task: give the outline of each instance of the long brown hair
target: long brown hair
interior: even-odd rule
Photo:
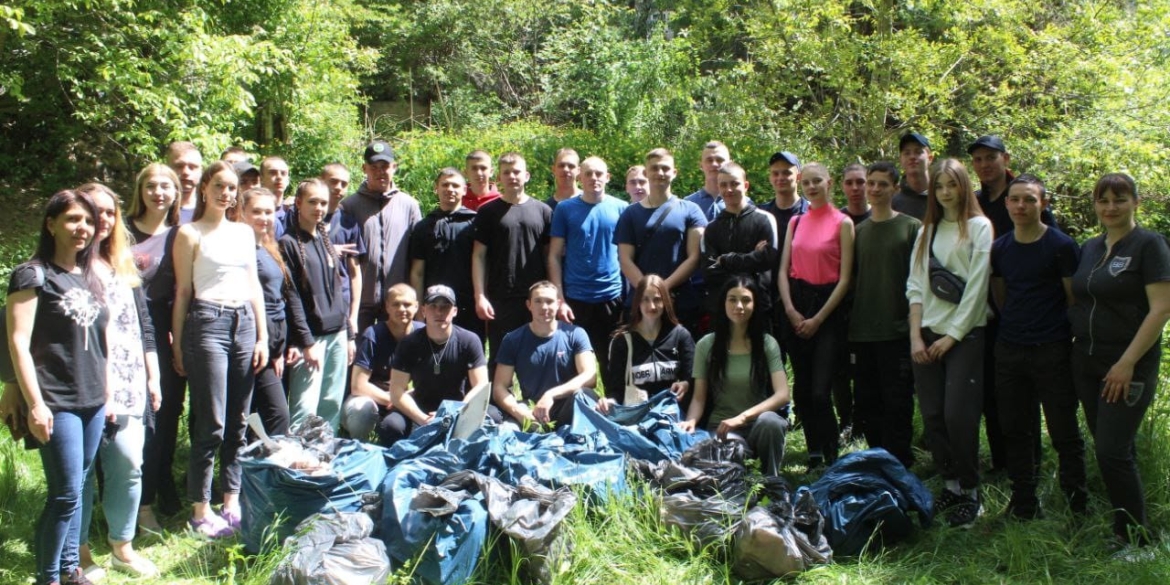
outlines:
[[[271,233],[266,233],[264,237],[260,240],[260,244],[269,254],[275,261],[279,267],[284,278],[284,286],[291,286],[291,278],[282,256]],[[243,209],[248,207],[255,198],[260,197],[268,197],[272,199],[274,203],[274,209],[279,205],[279,201],[276,195],[269,189],[262,187],[254,187],[241,194],[239,200],[240,215],[246,221],[243,215]]]
[[[970,218],[984,215],[974,194],[971,180],[963,163],[957,159],[949,158],[941,161],[931,170],[926,212],[923,221],[923,236],[920,240],[916,252],[918,261],[926,265],[930,252],[929,248],[933,233],[937,231],[938,223],[944,218],[944,210],[937,198],[937,184],[944,175],[948,175],[959,184],[962,200],[959,204],[959,213],[957,219],[960,243],[968,237],[968,227],[967,222]]]
[[[679,324],[673,306],[672,298],[663,278],[656,274],[645,274],[635,287],[630,309],[630,322],[622,325],[614,332],[613,337],[622,336],[627,332],[635,330],[643,319],[640,305],[649,287],[655,287],[663,299],[663,316],[666,323],[675,326]]]
[[[204,188],[208,185],[215,176],[222,172],[228,172],[238,179],[236,174],[232,165],[222,160],[214,161],[210,166],[205,168],[202,175],[196,191],[196,206],[193,213],[192,221],[198,221],[204,215],[207,206],[203,192]],[[225,213],[225,219],[229,219]]]

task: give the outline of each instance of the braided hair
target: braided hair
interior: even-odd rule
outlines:
[[[318,222],[315,227],[315,236],[320,239],[326,251],[326,260],[328,268],[331,269],[335,278],[344,276],[339,254],[334,248],[328,233],[328,226],[323,222]],[[307,259],[304,230],[299,227],[299,220],[298,227],[295,233],[295,240],[297,244],[297,249],[302,268],[300,278],[302,287],[308,290],[307,269]],[[301,198],[313,189],[320,189],[328,195],[328,186],[318,178],[313,178],[298,183],[295,198],[298,203],[298,213],[305,208],[299,205]],[[330,274],[326,272],[325,279],[328,283]],[[313,235],[309,235],[309,240],[313,239]]]

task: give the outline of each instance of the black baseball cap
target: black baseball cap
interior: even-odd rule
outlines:
[[[931,145],[928,139],[923,135],[919,133],[914,133],[913,132],[902,135],[899,142],[899,151],[909,142],[913,142],[927,148],[931,148]]]
[[[977,148],[987,148],[1001,152],[1006,154],[1007,150],[1005,145],[1000,137],[993,135],[984,135],[976,139],[967,149],[968,154],[972,154]]]
[[[237,176],[241,177],[246,174],[254,172],[259,174],[259,169],[246,159],[233,164],[233,169]]]
[[[769,166],[777,162],[782,161],[795,167],[800,167],[800,163],[798,157],[794,154],[788,151],[779,151],[772,155],[769,160]]]
[[[456,304],[455,292],[449,286],[443,285],[434,285],[429,287],[425,291],[424,304],[433,304],[439,301],[445,301],[452,305]]]
[[[363,156],[364,162],[368,164],[380,161],[390,162],[394,162],[394,154],[390,145],[386,142],[382,140],[374,140],[366,148]]]

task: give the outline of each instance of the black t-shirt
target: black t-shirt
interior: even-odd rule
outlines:
[[[136,244],[130,247],[143,282],[142,286],[153,314],[155,329],[161,333],[170,332],[170,308],[174,298],[176,284],[172,256],[174,240],[177,234],[177,228],[171,227],[156,235],[148,234],[138,229],[131,219],[125,223]]]
[[[551,218],[551,209],[542,202],[530,197],[522,204],[514,205],[501,198],[491,201],[479,209],[475,222],[475,240],[487,246],[486,263],[486,295],[494,301],[506,299],[527,298],[529,286],[546,278],[546,259],[545,248],[548,244]]]
[[[464,308],[472,309],[473,289],[471,279],[471,259],[474,237],[473,223],[477,216],[475,212],[462,207],[450,213],[435,209],[413,227],[410,238],[410,256],[412,260],[422,260],[426,264],[423,279],[424,288],[438,284],[447,285],[455,291],[458,305]]]
[[[1048,229],[1037,241],[1025,244],[1016,241],[1014,230],[996,239],[993,245],[991,258],[992,276],[1003,278],[1006,291],[1006,298],[1000,314],[998,339],[1015,344],[1026,345],[1067,341],[1071,338],[1067,314],[1067,303],[1062,279],[1071,277],[1077,269],[1080,250],[1070,237],[1055,229]]]
[[[689,332],[680,325],[664,324],[653,343],[648,342],[634,330],[629,332],[633,345],[631,368],[635,385],[651,394],[669,388],[674,382],[689,380],[693,368],[694,342]],[[603,377],[608,396],[623,402],[626,377],[627,345],[623,335],[618,335],[610,341],[608,365]]]
[[[443,400],[461,401],[469,388],[468,374],[469,370],[486,365],[482,344],[476,335],[453,324],[450,337],[445,344],[437,344],[427,337],[425,328],[416,330],[399,342],[391,361],[392,369],[410,374],[414,389],[411,396],[423,412],[434,412]]]
[[[30,350],[36,369],[38,382],[45,404],[54,412],[96,408],[106,403],[106,362],[107,350],[105,330],[108,319],[108,310],[100,298],[88,289],[82,276],[70,273],[50,263],[37,266],[27,263],[17,267],[11,274],[8,293],[39,288],[37,308],[30,341]],[[43,269],[43,283],[40,275]]]
[[[1076,344],[1092,355],[1120,356],[1128,346],[1150,309],[1145,285],[1170,281],[1170,246],[1163,235],[1138,227],[1115,243],[1107,258],[1104,234],[1086,241],[1081,251],[1081,260],[1071,282],[1076,303],[1070,308],[1069,315]],[[1155,352],[1161,344],[1160,337],[1150,350]]]

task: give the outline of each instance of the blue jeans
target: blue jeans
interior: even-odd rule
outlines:
[[[116,419],[119,428],[113,440],[99,448],[99,454],[104,482],[102,493],[102,506],[108,526],[108,539],[113,542],[129,542],[134,538],[142,487],[143,446],[145,430],[141,416],[120,415]],[[87,544],[97,488],[96,465],[91,468],[84,487],[84,493],[80,539],[80,544]]]
[[[34,545],[37,571],[36,577],[37,583],[50,583],[59,581],[61,572],[71,572],[79,566],[78,551],[82,516],[81,511],[82,485],[93,464],[102,434],[105,409],[104,405],[98,408],[80,411],[54,411],[53,431],[48,442],[39,449],[46,479],[47,502],[38,520]]]
[[[221,476],[224,493],[239,494],[241,470],[237,455],[245,443],[245,418],[249,412],[254,382],[252,359],[256,341],[256,324],[251,305],[230,307],[195,299],[187,315],[183,342],[184,364],[187,372],[191,406],[190,440],[191,446],[188,464],[187,490],[189,499],[196,504],[210,502],[212,477],[217,449],[221,460]]]

